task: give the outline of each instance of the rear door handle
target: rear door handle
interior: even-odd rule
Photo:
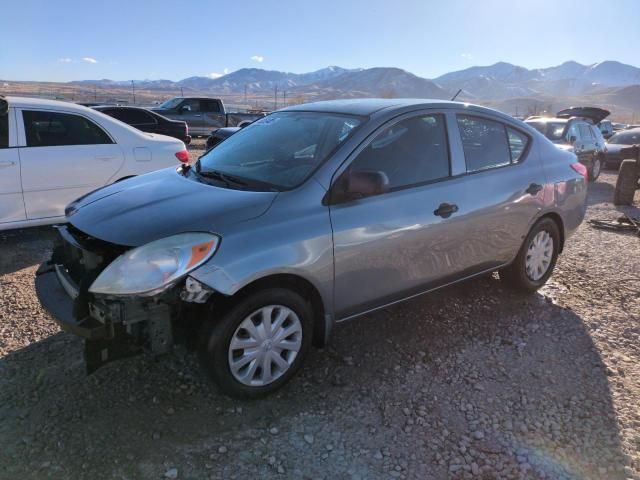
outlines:
[[[543,189],[543,186],[539,184],[533,183],[531,183],[527,189],[525,191],[531,195],[535,195]]]
[[[459,209],[457,205],[453,204],[446,203],[442,203],[433,213],[437,216],[441,216],[443,218],[447,218],[458,211]]]

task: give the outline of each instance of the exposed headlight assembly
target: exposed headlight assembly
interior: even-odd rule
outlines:
[[[178,280],[207,261],[216,251],[220,240],[218,236],[207,233],[184,233],[154,241],[128,251],[117,258],[99,275],[89,289],[91,293],[110,295],[152,295],[160,292],[170,286]]]

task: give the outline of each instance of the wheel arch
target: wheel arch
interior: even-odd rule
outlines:
[[[258,291],[270,288],[285,288],[295,292],[310,303],[313,314],[313,329],[312,336],[313,346],[322,347],[327,343],[333,324],[332,316],[328,313],[329,309],[318,289],[312,282],[302,276],[290,273],[275,273],[258,278],[245,285],[232,295],[224,295],[219,293],[214,300],[214,304],[217,302],[221,304],[226,308],[240,299]]]
[[[531,227],[543,219],[548,218],[554,221],[558,227],[559,232],[560,236],[560,244],[558,253],[562,253],[564,247],[565,239],[565,232],[564,223],[561,216],[557,212],[551,211],[547,212],[537,219],[537,220]]]

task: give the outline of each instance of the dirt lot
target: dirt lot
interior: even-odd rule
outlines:
[[[640,479],[640,239],[632,235],[594,230],[585,223],[568,243],[549,285],[536,295],[514,294],[494,276],[474,280],[338,326],[330,348],[312,352],[301,374],[276,396],[257,402],[237,402],[221,396],[202,374],[194,355],[182,349],[156,360],[144,355],[112,364],[87,377],[84,372],[81,340],[61,332],[38,305],[32,284],[37,264],[48,256],[52,233],[46,228],[0,233],[0,478],[7,479],[317,478],[338,479],[391,478]],[[615,218],[618,212],[609,204],[616,174],[607,173],[590,189],[588,218]]]

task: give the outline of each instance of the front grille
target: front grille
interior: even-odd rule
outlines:
[[[59,237],[54,252],[54,264],[59,265],[65,270],[70,280],[74,282],[80,291],[88,287],[104,268],[127,248],[116,245],[96,239],[82,232],[70,225],[58,226]]]

